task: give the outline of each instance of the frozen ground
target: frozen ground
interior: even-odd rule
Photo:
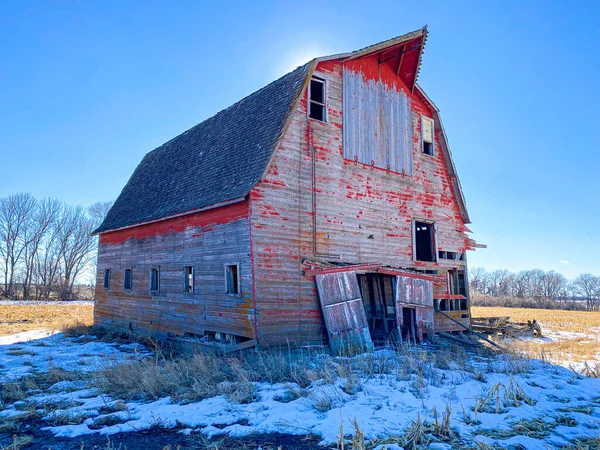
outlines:
[[[424,356],[427,352],[444,351],[426,347],[414,348],[409,356],[387,350],[355,357],[356,367],[366,367],[365,371],[354,373],[352,379],[332,377],[333,381],[316,380],[305,388],[292,384],[253,383],[257,392],[248,403],[237,403],[222,395],[187,404],[176,403],[167,397],[152,401],[128,401],[103,395],[94,385],[92,373],[117,364],[129,364],[150,354],[138,344],[107,343],[87,338],[67,338],[60,334],[48,336],[40,332],[5,338],[0,345],[0,385],[11,381],[16,383],[57,370],[87,374],[73,381],[60,381],[44,388],[27,392],[24,399],[0,402],[0,419],[6,423],[33,412],[37,418],[37,427],[58,436],[82,439],[93,434],[110,435],[159,428],[175,428],[186,434],[200,433],[210,436],[227,433],[236,436],[271,433],[320,435],[321,445],[334,445],[338,439],[341,419],[345,435],[355,432],[349,420],[355,420],[374,448],[379,440],[391,449],[400,447],[392,442],[419,428],[419,420],[424,423],[425,442],[421,448],[475,448],[475,442],[506,448],[544,449],[566,447],[579,441],[591,443],[580,448],[595,448],[600,431],[600,379],[582,377],[566,368],[532,360],[513,359],[504,355],[486,357],[470,354],[462,364],[450,359],[448,363],[434,364]],[[449,412],[449,431],[439,424]],[[315,364],[329,356],[315,356]],[[386,364],[387,370],[372,369]]]

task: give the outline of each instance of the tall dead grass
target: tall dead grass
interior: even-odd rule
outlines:
[[[95,374],[94,385],[114,398],[148,400],[153,400],[168,396],[177,401],[196,401],[219,394],[225,395],[235,402],[244,403],[254,401],[257,391],[257,383],[289,383],[289,401],[307,394],[303,390],[319,379],[328,385],[334,385],[341,395],[353,395],[360,391],[365,380],[383,375],[391,375],[400,380],[409,381],[411,390],[417,395],[424,395],[430,386],[440,386],[444,380],[444,371],[451,368],[465,371],[466,375],[478,380],[480,369],[471,366],[470,357],[462,348],[456,347],[449,351],[424,351],[408,346],[400,346],[392,350],[361,355],[351,358],[309,353],[301,355],[292,352],[272,351],[249,352],[227,357],[201,353],[189,356],[168,356],[157,349],[154,356],[142,359],[134,363],[104,368]],[[501,358],[495,369],[503,372],[522,367],[510,363],[510,358]],[[334,404],[336,399],[328,398],[329,402],[324,402],[322,398],[314,398],[314,403],[323,409],[330,409],[323,403]]]

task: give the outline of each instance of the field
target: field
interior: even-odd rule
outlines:
[[[93,322],[93,303],[88,302],[0,302],[0,337],[33,330],[42,329],[50,331],[57,330],[61,330],[65,328],[80,324],[90,326]]]
[[[600,448],[600,379],[584,376],[549,361],[524,358],[523,351],[501,353],[484,347],[471,349],[440,341],[417,346],[392,346],[348,359],[320,353],[308,353],[293,356],[285,352],[252,352],[224,357],[200,354],[189,356],[171,355],[150,341],[136,342],[92,327],[82,332],[81,322],[91,323],[91,305],[33,305],[5,304],[0,307],[0,320],[11,317],[3,333],[18,332],[0,338],[0,449],[51,448],[55,450],[103,449],[156,450],[218,449],[227,450],[241,448],[271,450],[339,449],[343,441],[347,450],[438,449],[542,449],[549,448],[590,450]],[[592,331],[586,326],[587,316],[575,312],[476,308],[475,315],[512,316],[514,320],[539,319],[547,336],[539,345],[555,345]],[[38,328],[61,329],[67,322],[76,325],[77,333],[41,334]],[[597,328],[598,315],[591,315],[592,330]],[[537,345],[532,338],[513,345]]]
[[[535,319],[540,323],[544,337],[540,339],[518,339],[504,342],[504,344],[516,350],[524,352],[530,356],[551,361],[568,367],[572,367],[580,371],[585,369],[586,365],[591,368],[596,368],[600,361],[600,312],[551,310],[489,307],[472,307],[473,317],[510,317],[513,322],[524,322]]]

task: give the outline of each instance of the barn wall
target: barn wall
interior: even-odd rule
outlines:
[[[323,123],[307,118],[307,92],[301,98],[264,179],[251,193],[252,238],[260,341],[264,343],[286,340],[307,342],[326,341],[326,335],[313,278],[302,276],[303,258],[360,263],[376,262],[398,267],[444,271],[448,267],[464,267],[465,261],[441,260],[437,263],[414,262],[412,246],[412,218],[435,220],[437,229],[437,246],[439,250],[465,253],[467,236],[461,231],[464,225],[439,142],[441,133],[436,132],[434,157],[421,153],[421,114],[431,118],[433,114],[423,99],[409,91],[387,64],[378,67],[375,57],[351,62],[346,68],[361,72],[366,79],[376,78],[391,89],[403,89],[410,98],[411,109],[413,176],[408,176],[343,158],[342,65],[339,61],[320,62],[314,74],[327,81],[328,123]],[[315,177],[313,186],[311,148],[315,151]],[[316,234],[316,254],[313,248],[313,230]],[[314,209],[312,194],[314,190],[316,199]],[[312,228],[316,216],[316,231]]]
[[[252,294],[248,202],[243,202],[204,212],[129,229],[101,234],[99,242],[98,267],[96,288],[95,321],[99,324],[122,328],[129,328],[181,335],[188,333],[198,334],[206,330],[233,334],[254,339],[254,310]],[[224,264],[240,263],[241,283],[241,297],[225,294]],[[195,270],[195,290],[194,294],[183,292],[183,267],[192,265]],[[150,294],[150,269],[160,267],[160,293]],[[128,291],[123,290],[124,272],[128,267],[132,269],[133,290]],[[103,288],[104,269],[111,269],[111,285],[109,291]]]

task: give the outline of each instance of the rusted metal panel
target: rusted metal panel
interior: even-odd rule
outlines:
[[[370,334],[366,315],[355,271],[319,275],[315,277],[321,304],[330,341],[331,350],[337,354],[344,354],[361,352],[374,350]]]
[[[391,171],[411,175],[413,169],[412,146],[412,132],[410,99],[403,90],[398,90],[393,86],[389,86],[378,80],[366,80],[361,73],[344,68],[343,73],[343,115],[344,119],[343,140],[344,145],[343,152],[345,158],[368,164]]]

